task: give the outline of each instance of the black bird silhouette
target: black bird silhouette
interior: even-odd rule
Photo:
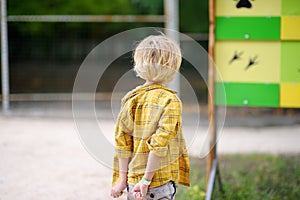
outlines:
[[[236,4],[236,8],[244,8],[242,7],[247,8],[251,8],[252,6],[251,2],[248,0],[239,0],[240,1]],[[234,0],[236,1],[238,0],[236,0]]]
[[[234,55],[230,61],[229,60],[229,64],[230,64],[236,60],[239,60],[240,59],[242,54],[243,54],[243,52],[239,52],[235,51],[234,54]]]
[[[254,56],[252,59],[251,56],[248,64],[245,68],[245,72],[246,71],[251,67],[256,64],[258,64],[257,60],[256,62],[257,56]]]

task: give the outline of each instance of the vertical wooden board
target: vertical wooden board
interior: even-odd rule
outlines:
[[[289,16],[291,16],[300,15],[300,1],[298,0],[282,0],[282,15]]]
[[[295,82],[300,83],[300,41],[283,41],[285,42],[281,42],[281,70],[280,74],[281,78],[281,82]]]
[[[219,16],[280,16],[281,14],[281,0],[229,0],[216,0],[216,15]]]
[[[280,82],[280,41],[217,41],[215,47],[215,61],[217,68],[216,73],[220,73],[222,80],[219,79],[216,81],[235,82],[278,83]]]
[[[216,85],[216,95],[215,93],[216,101],[215,99],[217,105],[242,106],[247,106],[270,107],[279,107],[279,84],[266,84],[244,83],[224,83],[217,82]],[[222,90],[224,84],[226,95],[226,102],[218,95],[220,90]]]
[[[280,40],[280,17],[216,17],[216,39],[219,40],[232,40],[230,39],[237,40]]]
[[[281,83],[280,86],[280,105],[281,107],[300,108],[300,83]]]
[[[300,40],[300,16],[282,16],[281,19],[281,39],[284,40]]]

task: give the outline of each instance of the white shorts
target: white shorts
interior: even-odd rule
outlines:
[[[145,198],[143,199],[146,200],[173,200],[175,199],[176,189],[176,184],[172,181],[158,187],[150,188],[149,188]],[[131,192],[134,186],[132,185],[128,185],[128,193],[127,200],[134,200],[134,198]]]

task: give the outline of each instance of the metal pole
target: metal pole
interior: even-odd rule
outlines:
[[[211,200],[211,199],[213,192],[215,181],[214,183],[217,172],[217,167],[218,163],[217,159],[214,159],[213,162],[212,168],[210,174],[207,188],[206,193],[206,199],[204,200]]]
[[[8,53],[8,46],[7,27],[7,23],[6,4],[6,0],[1,0],[1,58],[2,86],[2,104],[3,110],[4,112],[8,112],[10,106],[9,93],[9,72]]]
[[[166,21],[165,22],[165,28],[170,30],[169,31],[167,30],[166,32],[167,36],[168,36],[179,44],[180,44],[179,31],[179,11],[178,0],[164,0],[164,12]],[[168,85],[170,88],[171,89],[177,91],[178,96],[180,96],[180,75],[181,74],[177,73],[174,78],[173,81],[168,84]]]
[[[136,22],[164,22],[166,18],[162,15],[10,15],[8,16],[7,17],[7,21],[10,22],[131,22],[129,23]]]

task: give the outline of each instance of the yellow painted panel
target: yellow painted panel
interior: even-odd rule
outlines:
[[[300,40],[300,16],[282,16],[281,19],[281,39],[286,40]]]
[[[289,107],[293,108],[300,107],[300,83],[281,83],[280,86],[280,106],[283,107]]]
[[[281,0],[235,0],[237,1],[231,0],[216,0],[216,15],[219,16],[281,16]],[[243,6],[245,6],[252,6],[249,8]],[[239,7],[242,6],[244,7]]]
[[[234,82],[241,82],[264,83],[280,83],[280,41],[217,41],[215,48],[215,62],[218,70],[223,80],[217,79],[217,81]]]

